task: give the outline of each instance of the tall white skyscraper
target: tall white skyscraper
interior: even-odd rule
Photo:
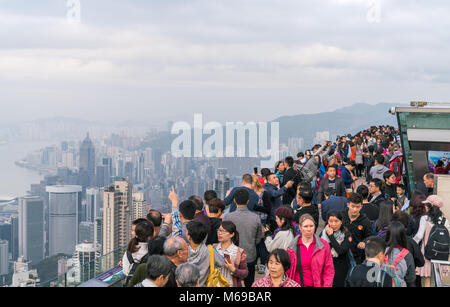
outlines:
[[[49,194],[49,255],[51,256],[61,253],[69,255],[72,255],[78,242],[78,227],[80,222],[81,204],[81,196],[82,186],[47,186],[46,190]]]
[[[295,159],[298,152],[299,152],[303,149],[304,143],[304,139],[300,137],[300,138],[299,138],[292,137],[288,138],[288,148],[289,154],[293,156],[294,158]]]
[[[43,199],[37,196],[30,197],[24,197],[19,199],[19,252],[19,256],[23,256],[27,261],[31,261],[33,265],[35,265],[44,259],[45,252],[44,247],[44,204]]]
[[[144,199],[144,193],[140,192],[133,192],[132,195],[133,197],[132,220],[135,220],[139,218],[144,218],[146,217],[147,209],[146,203]]]
[[[322,132],[316,132],[315,138],[314,138],[313,142],[314,144],[318,144],[322,145],[324,141],[329,141],[330,139],[330,132],[328,131],[324,131]]]

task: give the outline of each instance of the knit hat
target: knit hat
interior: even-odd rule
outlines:
[[[421,203],[429,203],[433,206],[435,206],[439,208],[442,208],[444,204],[442,198],[436,195],[430,195],[426,200]]]
[[[279,217],[287,219],[292,220],[294,216],[293,211],[290,207],[286,206],[284,206],[277,208],[275,211],[275,215]]]

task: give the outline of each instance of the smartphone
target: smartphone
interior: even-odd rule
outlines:
[[[231,259],[229,254],[224,254],[224,256],[225,260],[229,263],[231,263]]]
[[[258,168],[256,167],[254,167],[254,174],[258,174]]]

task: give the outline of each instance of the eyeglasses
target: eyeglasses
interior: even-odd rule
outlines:
[[[222,233],[228,233],[228,231],[219,229],[218,228],[217,232]]]

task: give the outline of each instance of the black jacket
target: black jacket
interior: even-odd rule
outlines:
[[[369,219],[372,222],[378,219],[379,215],[379,208],[376,204],[372,203],[363,203],[363,207],[360,212],[365,214]]]
[[[345,287],[392,287],[392,277],[381,269],[379,265],[373,262],[369,261],[364,261],[361,265],[357,265],[351,270],[350,270],[345,282]],[[379,282],[376,281],[379,276]]]
[[[365,253],[363,249],[356,248],[361,241],[362,242],[367,238],[373,235],[372,229],[370,221],[365,214],[361,213],[357,219],[350,223],[350,219],[348,215],[348,207],[343,214],[343,224],[348,230],[351,234],[353,242],[352,248],[352,252],[355,259],[356,263],[360,264],[365,258]]]
[[[411,255],[413,256],[414,260],[415,267],[423,267],[425,263],[424,257],[419,246],[414,240],[414,239],[408,236],[407,238],[408,244],[408,249]]]
[[[328,177],[326,177],[322,179],[322,180],[319,187],[317,197],[317,201],[320,205],[325,199],[325,198],[324,194],[327,189],[329,185],[329,181]],[[346,191],[345,186],[343,181],[341,177],[337,177],[335,178],[336,190],[336,196],[346,196]]]
[[[207,238],[206,245],[215,244],[213,243],[218,243],[218,240],[217,231],[219,228],[222,222],[222,220],[218,218],[209,218],[210,223],[211,227],[211,233]]]
[[[378,206],[379,207],[380,207],[380,203],[386,200],[385,196],[383,192],[382,191],[380,195],[378,195],[374,200],[372,195],[370,195],[368,201]]]
[[[301,207],[299,207],[294,215],[294,220],[297,224],[302,215],[305,214],[309,214],[314,218],[315,224],[315,229],[317,230],[319,222],[319,210],[317,205],[313,204],[309,205],[311,206]]]
[[[297,187],[300,182],[300,174],[292,168],[289,169],[284,172],[284,177],[283,182],[280,186],[284,187],[288,181],[294,181],[294,185],[290,188],[289,187],[283,195],[282,203],[286,205],[290,205],[292,201],[296,196],[296,193]]]

